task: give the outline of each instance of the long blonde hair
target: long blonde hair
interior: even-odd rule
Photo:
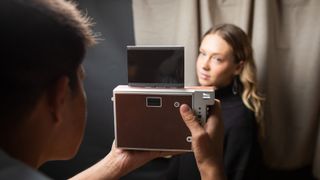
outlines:
[[[259,93],[257,85],[256,68],[253,56],[253,50],[249,39],[245,32],[238,27],[234,25],[230,24],[223,24],[212,28],[207,31],[203,37],[209,34],[217,34],[223,39],[231,46],[233,50],[234,62],[237,64],[243,61],[243,68],[239,76],[240,81],[242,85],[243,89],[241,96],[244,104],[248,108],[254,112],[256,119],[258,126],[259,124],[260,135],[264,135],[263,111],[262,105],[265,98]]]

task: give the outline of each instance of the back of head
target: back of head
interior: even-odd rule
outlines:
[[[0,5],[0,22],[1,26],[0,33],[1,40],[0,67],[1,67],[0,74],[1,83],[0,94],[1,101],[0,110],[0,126],[7,123],[17,121],[26,117],[33,108],[39,97],[61,76],[69,76],[71,89],[74,88],[76,79],[76,70],[82,62],[86,51],[86,47],[94,43],[95,39],[91,32],[88,19],[82,16],[73,3],[68,2],[61,0],[1,0]]]

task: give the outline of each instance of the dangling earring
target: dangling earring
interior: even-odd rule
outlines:
[[[233,79],[232,91],[234,95],[238,94],[239,90],[239,86],[237,78],[237,77],[236,75]]]

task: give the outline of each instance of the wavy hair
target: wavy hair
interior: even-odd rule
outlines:
[[[203,37],[210,34],[217,34],[223,39],[231,46],[233,51],[234,63],[238,64],[241,61],[243,61],[243,68],[239,75],[239,79],[241,83],[242,87],[241,97],[245,106],[254,112],[257,122],[259,126],[260,134],[264,136],[264,124],[262,120],[263,116],[263,111],[262,104],[265,99],[262,95],[258,90],[257,83],[256,71],[256,67],[253,56],[253,49],[249,38],[243,30],[236,26],[232,24],[221,24],[208,30]]]

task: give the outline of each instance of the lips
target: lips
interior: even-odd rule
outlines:
[[[205,73],[201,73],[200,71],[199,76],[199,78],[205,80],[209,80],[210,79],[210,75],[209,75]]]

